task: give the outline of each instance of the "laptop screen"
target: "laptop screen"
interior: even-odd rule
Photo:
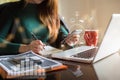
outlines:
[[[95,57],[93,62],[95,62],[104,58],[116,52],[120,49],[120,35],[119,37],[120,33],[120,14],[113,14],[111,18],[110,24],[108,26],[104,35],[103,40],[102,40],[97,53]]]

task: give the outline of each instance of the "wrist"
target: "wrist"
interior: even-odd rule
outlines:
[[[21,44],[21,45],[19,49],[19,53],[21,53],[26,52],[30,50],[30,46],[28,45]]]

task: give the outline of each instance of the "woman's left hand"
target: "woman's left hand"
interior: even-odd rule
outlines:
[[[74,34],[72,35],[68,35],[65,41],[69,46],[73,46],[77,44],[78,43],[80,39],[80,35]]]

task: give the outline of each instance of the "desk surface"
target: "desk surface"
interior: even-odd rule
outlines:
[[[56,60],[59,61],[67,65],[68,65],[68,69],[66,70],[59,71],[50,73],[48,73],[46,79],[44,80],[120,80],[120,70],[119,72],[120,64],[120,54],[118,53],[116,53],[96,63],[92,64],[87,64],[75,62],[66,61],[60,60]]]
[[[88,64],[73,62],[68,61],[64,61],[58,60],[62,62],[63,62],[63,63],[68,65],[68,69],[59,73],[61,74],[58,80],[120,80],[120,70],[119,72],[120,64],[120,54],[118,53],[116,53],[100,61],[93,64]]]

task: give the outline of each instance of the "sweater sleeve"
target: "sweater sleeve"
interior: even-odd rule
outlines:
[[[0,55],[10,55],[12,52],[12,56],[13,54],[17,54],[20,44],[9,42],[11,41],[6,40],[6,38],[9,34],[11,27],[13,24],[13,18],[12,14],[11,16],[12,12],[10,14],[10,10],[8,6],[5,6],[3,10],[1,10],[0,15]]]
[[[9,52],[9,53],[13,53],[16,54],[17,53],[20,46],[20,44],[17,44],[17,43],[13,43],[6,39],[7,36],[11,34],[9,34],[10,27],[12,23],[10,20],[9,21],[6,21],[6,24],[4,24],[4,26],[2,26],[2,29],[0,29],[0,53],[4,53],[4,55],[7,55],[5,53],[8,53]],[[7,54],[8,55],[8,54]]]

